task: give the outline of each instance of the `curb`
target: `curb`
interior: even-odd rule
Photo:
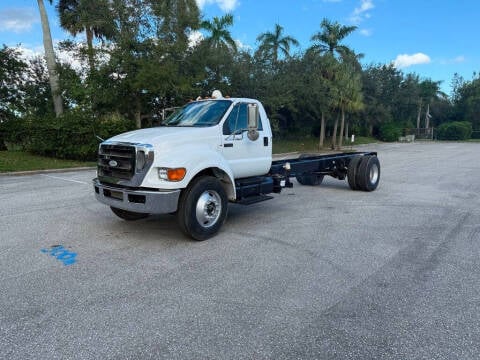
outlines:
[[[53,169],[35,170],[28,171],[6,172],[0,172],[0,176],[23,176],[41,174],[56,173],[69,172],[73,172],[90,170],[94,170],[97,168],[95,167],[78,167],[74,168]]]

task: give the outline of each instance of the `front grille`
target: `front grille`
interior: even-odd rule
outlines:
[[[100,147],[98,157],[98,176],[107,177],[124,180],[131,180],[135,173],[135,167],[136,151],[135,147],[130,145],[110,144],[102,144]]]

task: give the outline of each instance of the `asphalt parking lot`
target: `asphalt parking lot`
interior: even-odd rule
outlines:
[[[369,145],[360,149],[378,151],[383,170],[379,187],[374,193],[352,192],[345,181],[328,179],[319,187],[294,186],[269,201],[249,206],[231,205],[227,221],[218,236],[204,242],[191,241],[179,232],[173,215],[163,215],[136,222],[125,222],[115,217],[108,208],[95,200],[91,181],[96,172],[87,171],[0,177],[0,359],[479,359],[480,346],[480,143],[416,143]]]

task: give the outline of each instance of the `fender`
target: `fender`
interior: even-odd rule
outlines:
[[[221,182],[225,187],[226,192],[230,200],[236,200],[236,191],[233,173],[228,163],[218,151],[217,149],[206,142],[202,143],[195,142],[186,146],[182,146],[182,152],[170,151],[162,152],[161,160],[155,161],[141,185],[142,187],[168,189],[181,189],[186,188],[195,176],[207,169],[217,169],[224,173],[228,178]],[[173,168],[183,167],[187,170],[184,180],[177,182],[172,182],[159,179],[158,174],[158,168],[162,167]],[[189,154],[188,158],[185,154]]]

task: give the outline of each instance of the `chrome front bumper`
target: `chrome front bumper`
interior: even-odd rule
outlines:
[[[100,202],[113,207],[125,210],[139,213],[158,214],[172,213],[176,211],[181,190],[150,191],[140,190],[134,190],[123,188],[110,186],[103,184],[102,185],[96,177],[93,181],[96,199]]]

